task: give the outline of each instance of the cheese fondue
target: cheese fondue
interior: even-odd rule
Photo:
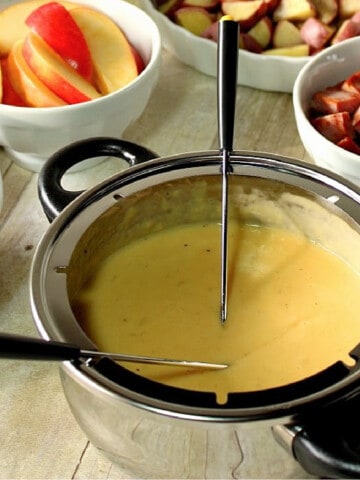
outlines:
[[[230,365],[227,369],[219,371],[200,371],[176,367],[133,364],[123,364],[143,376],[167,384],[200,391],[215,391],[219,403],[226,402],[227,393],[264,389],[290,383],[312,375],[340,360],[352,363],[349,353],[360,338],[360,276],[338,257],[312,242],[303,235],[281,229],[246,225],[231,220],[228,232],[229,277],[228,282],[228,319],[222,326],[220,320],[220,226],[215,223],[185,225],[167,229],[129,243],[102,263],[83,287],[73,302],[73,310],[82,327],[100,350],[181,359],[226,363]]]

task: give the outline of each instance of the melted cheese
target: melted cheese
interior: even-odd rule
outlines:
[[[360,337],[360,276],[339,258],[298,234],[278,229],[247,226],[232,222],[229,226],[228,251],[228,317],[224,326],[220,322],[220,226],[214,223],[189,225],[162,231],[131,243],[107,259],[96,271],[77,296],[73,309],[83,328],[100,350],[181,359],[228,363],[230,368],[219,371],[206,371],[154,365],[124,364],[128,368],[156,381],[195,390],[216,392],[219,403],[226,402],[227,393],[264,389],[290,383],[312,375],[340,360],[350,363],[349,353]]]

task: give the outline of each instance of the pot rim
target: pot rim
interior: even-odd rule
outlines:
[[[331,404],[354,394],[360,381],[357,366],[347,369],[347,373],[336,371],[334,376],[339,379],[334,383],[327,381],[335,372],[320,372],[308,380],[297,382],[292,386],[279,387],[266,391],[265,398],[271,398],[271,404],[259,403],[260,392],[249,392],[248,399],[242,393],[241,407],[218,406],[210,402],[211,408],[203,406],[202,401],[188,404],[176,402],[177,394],[184,390],[173,387],[166,387],[160,398],[155,398],[115,383],[112,377],[106,378],[103,373],[114,368],[126,370],[105,358],[99,362],[64,363],[63,368],[81,383],[98,391],[148,410],[174,417],[210,421],[233,422],[282,417],[305,412],[319,405]],[[84,211],[94,210],[94,216],[98,214],[99,204],[105,200],[106,205],[100,206],[104,211],[117,196],[126,196],[138,190],[138,183],[142,184],[140,190],[156,184],[186,176],[213,175],[220,175],[222,158],[219,151],[202,151],[204,152],[186,153],[156,159],[134,166],[103,181],[82,193],[61,212],[51,225],[36,248],[30,272],[30,294],[31,308],[37,329],[43,338],[64,341],[72,341],[67,335],[73,335],[82,342],[82,347],[94,347],[77,325],[72,325],[65,335],[58,325],[54,325],[46,290],[47,272],[54,267],[49,260],[56,246],[68,232],[72,222],[77,222]],[[352,218],[356,224],[360,225],[360,189],[344,179],[323,169],[289,157],[259,152],[233,151],[230,158],[231,174],[285,181],[306,191],[314,193],[335,204]],[[77,227],[77,235],[81,235],[90,223],[82,222]],[[58,299],[54,302],[60,313],[68,315],[69,311],[60,306]],[[322,389],[314,388],[314,381],[324,377]],[[167,399],[168,389],[174,389],[175,396],[173,402]],[[294,385],[296,394],[308,390],[306,396],[294,397]],[[358,361],[359,355],[355,348],[351,355]],[[160,385],[147,379],[152,384]]]

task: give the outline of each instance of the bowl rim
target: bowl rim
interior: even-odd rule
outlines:
[[[330,61],[340,54],[344,55],[352,49],[357,50],[352,46],[359,44],[357,48],[360,48],[360,35],[343,41],[328,47],[323,51],[318,53],[305,64],[300,71],[295,81],[292,94],[294,111],[299,132],[300,137],[305,136],[304,127],[324,145],[329,149],[340,154],[353,165],[359,167],[360,155],[349,151],[342,148],[330,141],[319,132],[315,128],[311,123],[305,111],[304,101],[309,101],[309,98],[305,99],[303,89],[304,83],[308,75],[319,66]],[[360,70],[360,63],[358,69],[354,65],[354,72]],[[332,86],[330,83],[328,86]]]

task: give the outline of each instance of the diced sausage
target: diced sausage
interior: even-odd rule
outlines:
[[[325,137],[332,142],[337,144],[339,142],[344,138],[347,137],[353,138],[355,133],[352,124],[352,120],[349,112],[340,112],[338,113],[330,114],[314,118],[312,121],[313,126]]]
[[[356,92],[350,92],[337,88],[327,88],[326,90],[314,93],[310,103],[310,108],[315,111],[324,114],[336,113],[346,111],[352,114],[360,105],[360,93]]]
[[[360,147],[352,138],[348,137],[345,137],[337,143],[338,146],[353,153],[360,154]]]
[[[343,82],[342,87],[343,90],[350,92],[360,93],[360,71],[359,71],[350,76]]]

